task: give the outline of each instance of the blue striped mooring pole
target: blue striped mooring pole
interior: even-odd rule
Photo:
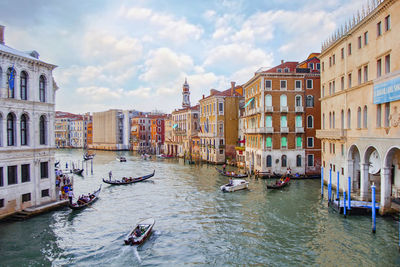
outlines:
[[[330,169],[329,172],[329,177],[328,192],[328,200],[330,203],[331,199],[331,192],[332,176],[332,169]]]
[[[336,194],[337,192],[337,201],[339,198],[339,192],[340,194],[339,187],[339,183],[340,175],[338,170],[337,172],[337,183],[336,188],[337,186],[336,190],[337,188],[336,192],[337,190]]]
[[[348,180],[348,210],[351,210],[351,178],[349,175]]]
[[[343,195],[344,207],[344,216],[346,219],[346,191],[343,191]]]
[[[375,190],[376,188],[374,184],[371,186],[372,192],[372,233],[375,233],[376,231],[376,217],[375,200]]]
[[[324,169],[325,168],[321,167],[321,195],[323,199],[324,182]]]

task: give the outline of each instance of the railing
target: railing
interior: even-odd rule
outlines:
[[[295,130],[296,133],[304,133],[304,127],[296,127]]]
[[[296,106],[295,108],[295,112],[304,112],[304,107],[302,106]]]
[[[281,133],[288,133],[289,132],[289,128],[287,127],[281,127]]]
[[[346,138],[347,134],[347,129],[326,129],[322,130],[317,130],[316,133],[316,137],[320,139],[335,139],[340,140]]]
[[[265,108],[265,112],[273,112],[273,106],[266,106]]]
[[[288,110],[288,106],[281,106],[280,108],[280,112],[286,112],[287,114]]]

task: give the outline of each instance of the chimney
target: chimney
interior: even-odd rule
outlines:
[[[205,97],[204,93],[202,96],[203,100]]]
[[[281,60],[281,64],[285,63],[284,62],[284,60]]]
[[[231,81],[231,96],[233,96],[234,92],[235,82],[233,81]]]
[[[0,26],[0,44],[4,44],[4,31],[5,27],[1,25]]]

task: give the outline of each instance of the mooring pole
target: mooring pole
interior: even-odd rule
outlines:
[[[93,176],[93,159],[91,159],[91,173]]]
[[[328,193],[328,200],[330,203],[331,199],[331,192],[332,176],[332,169],[330,169],[329,172],[329,178]]]
[[[351,178],[349,175],[348,180],[348,210],[351,210]]]
[[[346,191],[343,191],[343,195],[344,207],[344,216],[346,219]]]
[[[372,233],[375,233],[376,231],[376,217],[375,200],[375,190],[376,188],[374,184],[371,186],[372,192]]]
[[[339,183],[340,175],[338,170],[337,172],[337,191],[336,189],[337,193],[337,199],[339,199],[339,195],[340,191],[339,187]]]
[[[324,169],[325,168],[321,167],[321,197],[323,198],[324,183]]]

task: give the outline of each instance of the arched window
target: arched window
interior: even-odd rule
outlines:
[[[301,107],[302,105],[302,99],[300,95],[297,95],[295,98],[295,106],[297,107]]]
[[[272,138],[271,137],[267,137],[266,140],[266,148],[267,148],[271,149],[272,147]]]
[[[272,96],[268,94],[268,95],[265,96],[265,106],[272,106]]]
[[[325,114],[323,114],[322,117],[322,124],[324,130],[325,128]]]
[[[27,121],[27,117],[24,113],[21,117],[20,124],[20,130],[21,142],[21,146],[28,145],[28,136]]]
[[[15,146],[15,120],[14,115],[10,113],[7,117],[7,145],[10,146]]]
[[[358,129],[361,128],[361,107],[358,107],[357,112],[357,127]]]
[[[363,115],[363,127],[365,128],[369,128],[367,127],[368,125],[368,119],[367,121],[368,117],[367,110],[367,106],[364,106]]]
[[[332,115],[332,128],[335,128],[335,112],[333,112]]]
[[[281,137],[281,148],[287,148],[287,137]]]
[[[341,129],[344,129],[344,110],[341,110]]]
[[[297,155],[296,158],[296,167],[301,167],[302,166],[302,162],[301,155]]]
[[[0,147],[4,146],[3,145],[3,117],[1,113],[0,114]],[[0,69],[0,82],[1,80],[1,67]]]
[[[27,85],[28,77],[26,72],[24,71],[22,71],[20,75],[20,96],[22,100],[27,100]]]
[[[271,155],[267,155],[266,160],[266,166],[268,167],[272,167],[272,156]]]
[[[314,127],[313,124],[313,117],[314,116],[311,115],[307,116],[307,128],[313,128]]]
[[[282,155],[281,160],[281,167],[287,167],[287,156],[286,155]]]
[[[306,100],[306,107],[314,107],[314,97],[311,95],[307,95]]]
[[[8,68],[7,73],[7,84],[8,94],[8,98],[15,98],[15,81],[16,73],[14,69],[10,68]]]
[[[280,96],[280,106],[285,107],[287,106],[287,96],[283,94]]]
[[[332,128],[332,114],[333,113],[329,112],[329,128]]]
[[[43,114],[40,118],[39,127],[39,131],[40,145],[45,145],[46,143],[46,134],[47,130],[46,119],[44,115]]]
[[[347,116],[347,129],[351,129],[351,111],[352,110],[348,109]]]
[[[45,102],[46,100],[46,78],[42,75],[41,74],[39,81],[39,98],[40,102]]]

